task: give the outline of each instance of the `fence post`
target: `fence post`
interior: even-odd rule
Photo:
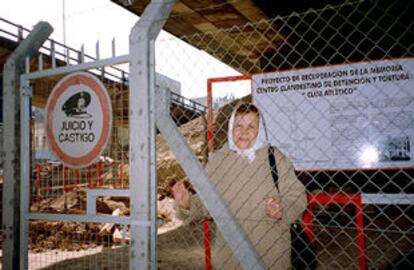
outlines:
[[[2,228],[3,234],[3,269],[19,269],[19,258],[21,257],[19,253],[19,235],[20,225],[19,221],[20,207],[20,189],[21,179],[20,170],[21,162],[20,151],[21,147],[20,142],[20,136],[23,135],[20,131],[20,119],[19,75],[24,72],[25,60],[28,57],[33,57],[52,32],[53,28],[46,22],[39,22],[34,28],[27,38],[21,41],[18,46],[8,59],[4,67],[3,97],[4,101],[3,113],[4,117],[4,135],[3,139],[4,151],[4,172],[3,195],[3,224]]]
[[[130,269],[151,269],[157,269],[156,242],[157,229],[156,224],[156,185],[155,128],[154,105],[155,73],[155,39],[161,30],[172,9],[175,1],[167,0],[153,1],[148,5],[140,19],[130,32],[130,64],[129,117],[130,136],[129,149],[131,206],[130,213],[132,221],[131,228],[130,265]],[[134,224],[138,221],[148,221],[150,227]]]

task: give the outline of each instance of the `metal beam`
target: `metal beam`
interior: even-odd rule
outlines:
[[[28,57],[32,57],[37,54],[39,49],[52,32],[53,30],[52,26],[46,22],[39,22],[34,28],[27,38],[21,41],[18,46],[10,56],[7,61],[4,67],[3,78],[3,98],[4,134],[3,138],[4,154],[4,165],[3,202],[3,223],[2,227],[3,233],[3,269],[19,269],[19,259],[20,255],[19,246],[19,236],[20,224],[19,220],[20,210],[20,182],[21,184],[20,167],[21,163],[20,156],[20,118],[19,75],[24,72],[25,60]]]
[[[149,4],[140,19],[130,32],[130,66],[129,113],[130,141],[129,148],[131,205],[130,212],[132,221],[137,220],[143,221],[147,220],[151,222],[150,228],[131,224],[130,269],[140,270],[149,269],[157,269],[156,242],[157,231],[156,220],[156,183],[155,128],[154,105],[155,73],[155,39],[161,30],[173,7],[175,0],[155,0]]]

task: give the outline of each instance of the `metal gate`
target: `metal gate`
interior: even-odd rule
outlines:
[[[26,72],[20,77],[21,131],[21,160],[20,269],[156,269],[156,187],[154,174],[155,170],[150,161],[154,152],[154,145],[148,138],[154,131],[154,121],[148,122],[152,114],[142,110],[149,109],[146,96],[155,87],[163,89],[166,83],[175,84],[172,80],[160,75],[156,78],[150,64],[153,54],[146,52],[153,51],[152,41],[160,30],[171,5],[160,2],[148,6],[148,10],[130,33],[130,55],[116,56],[114,46],[112,58],[100,59],[98,50],[96,60],[90,61],[83,51],[71,51],[66,48],[62,51],[53,43],[47,48],[48,54],[42,52],[37,60],[26,59]],[[99,157],[84,165],[75,165],[61,162],[62,156],[51,150],[54,146],[45,124],[53,113],[44,111],[52,91],[69,74],[81,74],[101,82],[109,96],[112,110],[108,110],[109,117],[102,116],[102,122],[112,119],[112,130],[105,130],[109,135],[108,142]],[[78,113],[78,121],[64,123],[61,128],[74,131],[81,130],[87,124]],[[68,99],[80,95],[72,106],[78,109],[85,106],[84,92],[80,91]],[[88,140],[81,134],[72,133],[61,140]],[[54,106],[64,111],[66,105],[59,104]],[[38,70],[31,70],[32,64],[38,66]],[[147,129],[138,128],[146,123]],[[129,76],[125,68],[129,64]],[[148,35],[150,29],[155,36]]]
[[[121,76],[122,70],[117,68],[117,65],[128,63],[128,56],[120,56],[109,59],[59,67],[59,59],[54,55],[49,59],[40,59],[39,67],[47,63],[56,68],[28,72],[31,67],[27,66],[27,73],[21,76],[22,132],[22,164],[21,207],[22,211],[21,230],[21,245],[22,257],[27,259],[22,264],[23,269],[54,268],[66,267],[76,269],[109,267],[128,268],[129,258],[128,254],[131,219],[128,211],[130,190],[128,173],[128,137],[123,135],[123,130],[128,128],[128,88]],[[111,99],[113,124],[113,129],[107,146],[98,160],[79,168],[73,168],[64,164],[52,154],[45,127],[47,113],[45,109],[48,98],[56,84],[65,75],[81,71],[90,74],[102,81],[106,88]],[[89,255],[83,260],[75,262],[69,260],[76,257]],[[148,221],[144,226],[150,226]],[[119,199],[113,200],[114,195]],[[60,250],[55,252],[50,250]]]

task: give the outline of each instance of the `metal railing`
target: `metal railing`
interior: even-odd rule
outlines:
[[[190,99],[184,97],[180,95],[173,92],[171,92],[171,102],[184,108],[187,109],[197,112],[202,113],[206,113],[207,109],[207,107],[197,102]]]
[[[85,53],[83,47],[79,50],[75,49],[53,39],[49,39],[44,43],[49,45],[43,45],[40,50],[44,55],[51,58],[52,66],[61,65],[70,65],[99,60],[99,42],[96,43],[96,58],[90,55]],[[20,25],[0,17],[0,36],[3,36],[17,43],[24,39],[30,32],[30,30]],[[128,86],[129,77],[129,73],[121,68],[111,66],[95,70],[95,73],[108,79],[123,83]],[[171,102],[186,109],[192,110],[199,113],[206,113],[206,106],[178,94],[172,92],[171,97]],[[115,43],[113,39],[112,44],[112,52],[115,53]],[[5,30],[9,28],[11,30]]]

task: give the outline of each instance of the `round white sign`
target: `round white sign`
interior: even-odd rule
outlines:
[[[69,75],[60,80],[53,90],[48,99],[46,110],[46,133],[51,151],[67,166],[76,168],[86,166],[92,163],[101,155],[109,140],[112,127],[112,110],[111,101],[106,89],[100,80],[88,73],[84,72],[78,72]]]

